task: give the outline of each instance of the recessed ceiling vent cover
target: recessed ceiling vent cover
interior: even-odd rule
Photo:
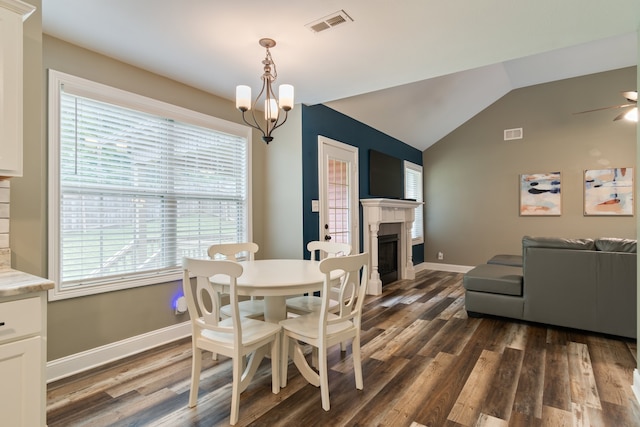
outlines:
[[[522,139],[523,137],[523,128],[515,128],[513,129],[505,129],[504,132],[504,139],[505,141],[510,140]]]
[[[353,22],[353,19],[343,10],[341,10],[315,21],[305,25],[309,29],[314,33],[318,33],[335,27],[342,24]]]

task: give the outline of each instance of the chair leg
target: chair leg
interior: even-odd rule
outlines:
[[[321,394],[322,407],[325,411],[329,411],[330,409],[329,391],[328,384],[328,369],[327,350],[326,346],[322,345],[318,349],[319,374]]]
[[[363,380],[361,359],[360,336],[356,335],[352,342],[352,356],[354,368],[356,387],[357,389],[362,390],[363,388]]]
[[[280,387],[286,387],[287,383],[288,358],[289,352],[289,338],[286,333],[282,333],[281,338],[281,350],[280,359],[281,363],[280,370]]]
[[[201,369],[202,355],[202,351],[194,345],[192,348],[192,366],[191,385],[188,405],[191,409],[197,405],[199,382]]]
[[[239,417],[240,389],[241,385],[240,383],[242,378],[242,357],[234,357],[232,361],[233,365],[232,369],[233,369],[231,409],[230,418],[230,424],[234,426],[237,422]]]
[[[281,362],[279,358],[281,350],[280,335],[278,332],[275,337],[274,341],[271,342],[271,354],[272,376],[272,392],[277,395],[280,391],[280,368]]]

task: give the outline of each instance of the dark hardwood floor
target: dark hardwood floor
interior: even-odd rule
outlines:
[[[290,364],[288,385],[277,396],[271,393],[269,362],[264,360],[250,387],[241,395],[239,425],[264,426],[554,426],[640,426],[640,408],[631,389],[633,371],[636,365],[636,341],[495,318],[466,318],[461,274],[424,270],[412,281],[399,281],[385,287],[383,295],[367,299],[363,323],[363,353],[364,391],[356,390],[351,361],[351,347],[343,354],[337,345],[329,355],[331,411],[322,411],[319,390],[305,382],[294,366]],[[187,408],[191,359],[190,340],[183,340],[98,369],[49,384],[47,418],[50,426],[227,426],[229,420],[231,372],[230,361],[222,357],[216,362],[205,354],[198,407]]]

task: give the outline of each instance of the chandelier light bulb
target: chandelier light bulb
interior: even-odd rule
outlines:
[[[278,117],[278,104],[276,100],[272,98],[270,98],[265,100],[264,109],[265,107],[265,120],[272,122],[273,122],[277,121]]]
[[[286,111],[293,109],[294,103],[294,87],[289,84],[283,84],[279,86],[279,96],[280,108]]]
[[[242,111],[246,111],[251,109],[251,87],[244,85],[238,85],[236,88],[236,108]]]

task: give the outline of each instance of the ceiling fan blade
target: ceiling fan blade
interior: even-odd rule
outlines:
[[[625,118],[625,116],[629,113],[634,110],[637,110],[637,107],[634,107],[634,108],[627,111],[621,113],[614,118],[613,121],[617,121]],[[630,120],[632,120],[631,118]]]
[[[575,115],[576,114],[580,114],[593,112],[598,111],[612,109],[627,108],[625,107],[635,106],[635,104],[624,104],[620,105],[604,107],[590,110],[589,110],[572,113]]]
[[[618,121],[624,118],[626,113],[627,112],[624,112],[616,116],[613,120],[614,121]]]
[[[625,91],[627,92],[622,92],[622,96],[628,100],[630,102],[637,102],[638,96],[638,95],[637,91]]]

